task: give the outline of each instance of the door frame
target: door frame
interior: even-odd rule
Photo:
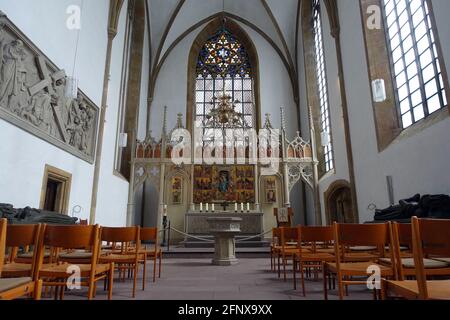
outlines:
[[[46,196],[47,188],[47,184],[49,179],[59,182],[61,185],[57,195],[57,208],[56,212],[63,214],[68,215],[68,210],[70,195],[72,180],[72,174],[65,171],[52,166],[46,164],[45,166],[43,179],[41,191],[40,204],[39,208],[42,209],[44,208]]]

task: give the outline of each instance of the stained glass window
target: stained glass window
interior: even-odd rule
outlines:
[[[248,127],[252,128],[255,126],[254,103],[254,82],[251,64],[248,53],[239,39],[224,27],[221,27],[213,36],[208,39],[201,49],[197,60],[196,73],[196,85],[195,92],[196,106],[195,119],[197,123],[202,123],[204,137],[210,128],[206,128],[203,124],[206,117],[212,110],[216,108],[218,101],[213,98],[221,96],[225,93],[231,96],[236,112],[240,113]]]
[[[402,124],[402,128],[407,128],[447,105],[447,101],[436,42],[435,31],[433,27],[427,0],[384,0],[384,12],[392,70]]]
[[[229,31],[222,27],[217,33],[206,42],[200,52],[197,64],[197,75],[205,77],[209,76],[222,78],[229,77],[234,78],[238,76],[242,78],[249,76],[251,76],[251,67],[248,55],[245,49],[236,37],[232,35]]]
[[[324,154],[325,172],[328,172],[334,169],[333,148],[331,137],[331,128],[330,115],[327,86],[327,80],[325,66],[325,61],[323,43],[322,24],[320,10],[320,0],[313,0],[313,25],[315,49],[316,71],[317,82],[320,105],[321,125],[322,136],[327,138],[328,142],[322,141],[324,148]]]

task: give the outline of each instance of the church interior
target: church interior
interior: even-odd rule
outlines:
[[[450,2],[446,0],[0,0],[0,175],[0,300],[446,300],[450,299],[450,132],[449,77],[446,65],[450,65]]]

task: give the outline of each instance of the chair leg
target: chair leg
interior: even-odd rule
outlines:
[[[134,270],[133,283],[133,293],[132,297],[135,298],[136,294],[137,275],[138,274],[139,264],[137,261],[135,264]]]
[[[143,292],[145,289],[146,281],[146,277],[147,261],[147,254],[144,254],[143,267],[143,277],[142,288]]]
[[[108,284],[108,300],[112,300],[113,293],[113,289],[114,271],[114,263],[111,263],[110,266]]]
[[[294,257],[293,262],[293,274],[294,290],[298,289],[297,288],[297,283],[296,274],[297,272],[296,271],[297,261]]]
[[[34,300],[41,300],[41,298],[43,282],[42,280],[37,280],[35,284],[34,293]]]
[[[278,268],[278,278],[281,278],[281,265],[280,267],[281,260],[280,260],[281,258],[279,254],[278,255],[277,257],[278,263],[277,262]]]
[[[161,249],[159,256],[159,278],[161,278],[161,274],[162,262],[163,254]]]
[[[328,294],[327,279],[328,277],[327,272],[327,268],[326,264],[323,264],[322,271],[323,269],[323,282],[324,296],[324,300],[328,300]]]
[[[157,261],[158,255],[156,251],[155,254],[153,261],[153,281],[155,284],[156,280],[157,264]]]
[[[300,261],[300,263],[299,267],[300,265],[301,280],[303,296],[306,297],[305,283],[304,268],[303,263],[304,262]]]
[[[339,293],[339,299],[342,300],[344,299],[344,289],[345,289],[343,284],[342,282],[343,280],[341,275],[339,274],[337,274],[338,287]]]

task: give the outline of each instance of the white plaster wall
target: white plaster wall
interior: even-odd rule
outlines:
[[[113,43],[110,77],[108,100],[108,106],[106,116],[105,130],[103,144],[101,171],[99,186],[98,201],[96,219],[96,223],[106,226],[126,226],[126,219],[128,192],[129,183],[122,178],[114,174],[114,162],[117,132],[117,118],[119,110],[119,104],[124,41],[128,1],[124,1],[119,22],[118,33]],[[99,85],[100,91],[103,85]]]
[[[38,208],[39,204],[45,163],[72,173],[73,177],[69,208],[69,213],[75,205],[80,205],[83,210],[78,216],[82,218],[89,218],[93,172],[93,166],[39,139],[0,119],[0,131],[4,140],[0,147],[0,202],[10,203],[18,207],[30,206]],[[16,0],[0,0],[0,8],[57,66],[66,70],[69,75],[73,67],[76,38],[76,32],[66,28],[66,10],[69,5],[81,5],[81,0],[42,0],[38,1]],[[84,9],[75,76],[79,79],[79,87],[100,107],[101,101],[107,39],[106,31],[109,5],[108,0],[84,0]],[[114,95],[119,91],[120,71],[114,65],[121,65],[122,48],[116,43],[113,54],[109,102],[103,152],[101,178],[99,188],[99,203],[97,213],[97,223],[111,225],[124,225],[126,211],[127,183],[112,175],[112,165],[114,157],[115,127],[117,116],[117,104],[118,98]],[[123,32],[124,22],[122,16],[120,32]]]
[[[341,27],[342,51],[348,102],[350,126],[355,166],[356,184],[359,213],[361,222],[373,220],[373,213],[366,208],[372,203],[383,209],[389,205],[386,183],[386,176],[390,175],[393,177],[395,201],[411,196],[416,193],[427,194],[450,194],[450,175],[446,174],[448,170],[448,160],[450,156],[450,117],[408,138],[403,139],[392,145],[383,152],[378,153],[368,74],[359,3],[352,0],[341,0],[339,4]],[[442,0],[432,0],[433,5],[446,64],[450,64],[450,45],[446,40],[450,35],[450,29],[447,16],[450,11],[450,2]],[[335,61],[327,57],[328,68]]]

